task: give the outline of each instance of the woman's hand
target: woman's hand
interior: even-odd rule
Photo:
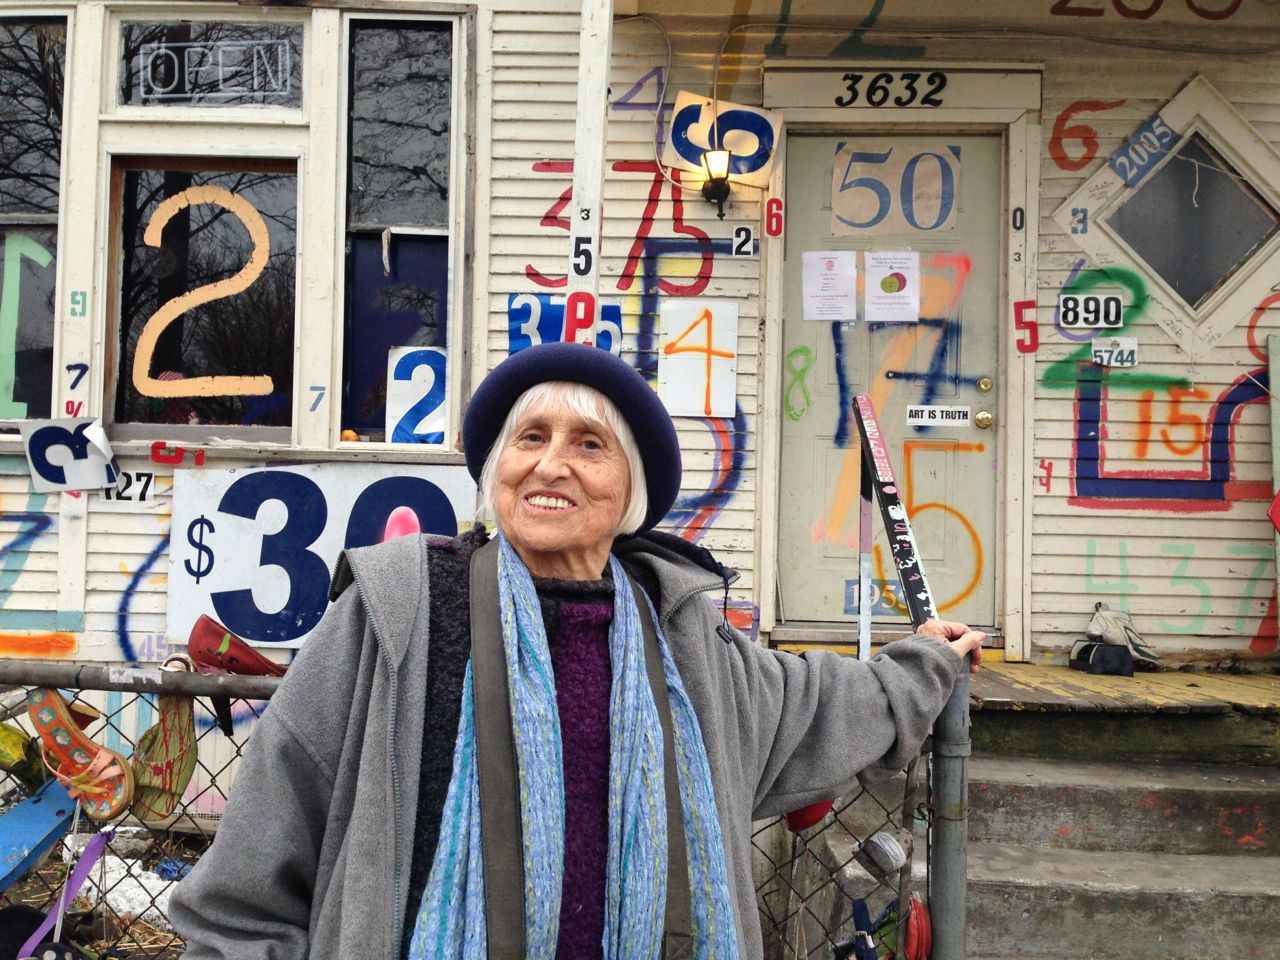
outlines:
[[[977,674],[981,659],[981,645],[987,636],[984,632],[972,630],[967,625],[955,622],[930,619],[915,629],[918,634],[933,638],[948,645],[951,650],[961,657],[971,653],[969,664],[970,674]]]

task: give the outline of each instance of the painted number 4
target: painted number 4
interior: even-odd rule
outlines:
[[[677,416],[733,416],[736,399],[736,374],[737,304],[726,301],[683,300],[664,303],[662,320],[666,341],[661,350],[659,366],[659,392],[670,413]]]

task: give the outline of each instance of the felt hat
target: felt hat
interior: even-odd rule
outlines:
[[[679,491],[682,470],[680,451],[674,425],[661,400],[640,374],[627,363],[601,348],[572,343],[545,343],[521,350],[496,366],[474,391],[465,413],[462,426],[462,438],[468,471],[478,483],[486,460],[508,414],[519,397],[530,388],[543,382],[564,381],[586,384],[608,397],[616,406],[632,430],[643,466],[649,502],[648,512],[637,534],[657,525],[673,505]]]

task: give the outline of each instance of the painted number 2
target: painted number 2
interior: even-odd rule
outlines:
[[[424,395],[411,404],[394,425],[390,439],[396,443],[416,443],[439,444],[445,442],[443,429],[431,429],[433,417],[442,408],[445,397],[446,355],[438,349],[423,348],[405,354],[398,359],[392,371],[392,380],[396,383],[410,383],[413,379],[414,371],[425,365],[431,372],[430,386]],[[428,421],[426,430],[421,430],[424,423]]]
[[[249,233],[253,246],[248,262],[233,276],[199,287],[166,302],[145,322],[137,341],[132,372],[133,385],[140,395],[151,397],[232,396],[254,396],[270,394],[274,389],[271,376],[206,376],[167,381],[157,379],[150,375],[153,357],[160,335],[182,314],[200,305],[238,294],[252,285],[267,265],[270,247],[267,226],[260,213],[245,199],[221,187],[206,185],[187,189],[164,200],[155,210],[144,233],[144,241],[150,246],[160,248],[164,227],[180,212],[190,206],[209,204],[220,206],[239,219]]]

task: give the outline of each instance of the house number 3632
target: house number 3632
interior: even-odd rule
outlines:
[[[846,85],[846,92],[835,97],[834,102],[837,107],[866,106],[877,108],[892,105],[898,107],[926,107],[935,108],[943,105],[942,93],[948,82],[947,75],[941,71],[933,71],[924,76],[919,72],[904,71],[900,72],[881,72],[870,76],[860,73],[847,73],[841,78]]]

